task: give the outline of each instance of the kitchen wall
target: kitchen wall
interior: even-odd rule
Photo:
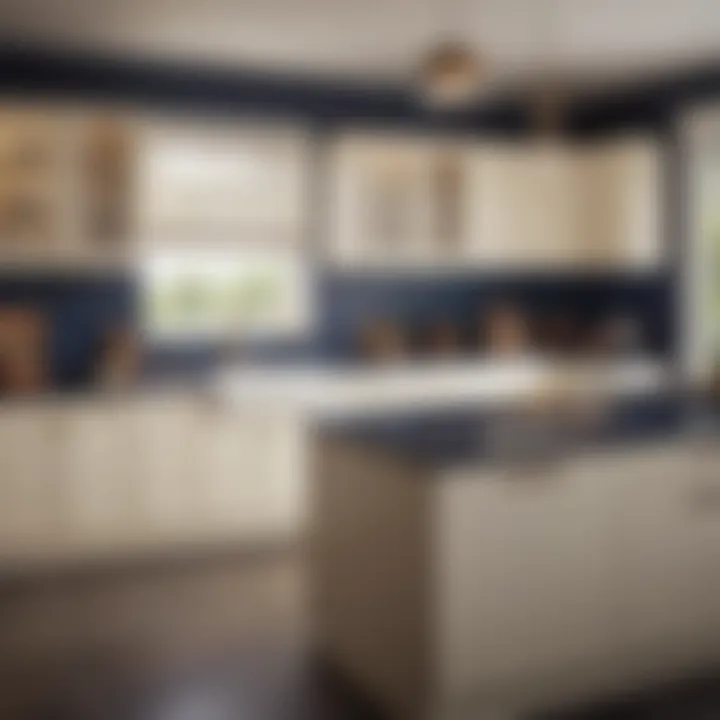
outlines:
[[[231,115],[259,114],[295,118],[308,124],[322,138],[344,126],[371,125],[518,136],[529,132],[523,104],[508,96],[489,106],[451,115],[436,115],[400,88],[349,86],[297,78],[172,66],[79,55],[28,47],[2,46],[0,50],[0,91],[3,95],[113,102],[169,111]],[[673,277],[661,276],[643,279],[614,277],[575,280],[561,277],[521,278],[475,275],[411,278],[351,276],[322,272],[317,284],[318,322],[311,337],[300,342],[274,343],[240,353],[280,361],[296,358],[342,360],[354,359],[354,334],[365,321],[381,315],[411,325],[441,318],[467,327],[481,308],[497,298],[515,300],[521,307],[579,311],[580,317],[592,318],[603,312],[631,313],[646,327],[647,348],[661,354],[674,351],[672,312]],[[60,384],[76,383],[87,376],[102,328],[133,316],[135,284],[130,275],[101,279],[24,280],[13,276],[0,279],[0,302],[34,300],[48,308],[52,324],[54,376]],[[664,96],[656,91],[648,108],[634,96],[577,104],[572,113],[572,130],[582,134],[605,132],[631,122],[658,129],[666,124]],[[151,375],[200,372],[228,355],[213,347],[166,347],[149,351],[146,363]]]
[[[656,132],[662,136],[676,137],[676,122],[684,109],[698,103],[717,101],[720,97],[720,64],[716,61],[678,73],[668,78],[656,78],[650,81],[625,84],[620,88],[610,89],[591,97],[578,98],[574,103],[568,125],[569,130],[579,136],[627,131],[633,129]]]
[[[650,353],[665,357],[672,353],[674,335],[669,291],[670,279],[664,274],[632,275],[617,274],[584,276],[556,274],[540,276],[526,275],[501,275],[488,273],[469,276],[446,276],[438,278],[401,278],[345,276],[327,276],[321,284],[321,307],[318,344],[324,357],[344,361],[357,358],[356,332],[366,323],[376,318],[387,318],[412,334],[419,335],[432,323],[448,321],[459,329],[471,348],[474,344],[484,312],[499,303],[510,303],[525,314],[532,329],[560,317],[586,329],[598,321],[613,317],[632,317],[642,329],[641,346]]]
[[[696,106],[720,102],[720,62],[712,61],[666,78],[659,77],[643,83],[635,83],[608,90],[596,96],[579,99],[575,102],[568,125],[570,132],[577,137],[584,138],[601,135],[624,134],[630,132],[651,133],[660,139],[666,149],[667,180],[665,188],[667,244],[672,271],[668,288],[668,321],[676,326],[673,336],[673,355],[679,359],[682,354],[680,333],[676,331],[681,313],[682,298],[681,294],[683,270],[688,262],[690,220],[687,215],[688,177],[687,149],[683,145],[682,129],[683,115]]]
[[[47,319],[49,330],[49,369],[53,384],[60,387],[75,387],[81,385],[92,375],[94,363],[100,352],[107,332],[115,328],[126,327],[134,321],[135,287],[132,278],[108,276],[93,278],[64,275],[58,278],[24,275],[0,276],[0,306],[20,305],[39,311]]]
[[[218,114],[258,114],[300,119],[320,129],[362,123],[444,130],[484,131],[517,134],[526,131],[528,125],[527,114],[522,104],[511,97],[499,99],[488,106],[474,108],[463,112],[437,114],[420,101],[410,90],[391,86],[368,86],[357,82],[350,85],[275,73],[226,71],[194,65],[165,65],[161,62],[82,54],[62,49],[51,50],[27,45],[0,43],[0,92],[7,94],[36,95],[64,100],[76,98],[182,112]]]

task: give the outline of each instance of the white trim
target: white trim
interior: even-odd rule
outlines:
[[[682,114],[679,121],[679,136],[684,164],[682,188],[683,238],[685,244],[680,255],[682,264],[680,277],[678,317],[681,337],[680,356],[682,378],[691,384],[704,384],[710,380],[713,370],[712,334],[708,327],[708,311],[702,297],[707,290],[708,279],[705,270],[704,245],[706,241],[702,228],[703,204],[704,200],[698,161],[705,153],[714,136],[720,161],[720,103],[698,105]]]

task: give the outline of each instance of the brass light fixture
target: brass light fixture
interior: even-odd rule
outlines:
[[[454,40],[447,40],[433,47],[422,60],[419,69],[419,79],[423,98],[430,104],[437,107],[451,109],[461,108],[471,104],[477,96],[482,77],[482,64],[479,58],[465,43]]]

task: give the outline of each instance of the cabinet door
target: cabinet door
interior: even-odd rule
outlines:
[[[655,266],[662,261],[664,240],[661,210],[662,172],[658,147],[649,141],[631,140],[614,140],[576,151],[576,181],[571,193],[574,211],[573,224],[575,234],[582,249],[583,264],[589,266],[630,268]]]
[[[68,194],[67,231],[62,250],[64,257],[73,262],[90,262],[111,266],[128,260],[136,234],[136,178],[138,157],[135,133],[136,120],[128,113],[117,110],[103,111],[85,109],[69,113],[64,149],[68,157],[65,181]]]
[[[196,460],[198,441],[193,403],[180,400],[151,400],[136,403],[132,409],[132,445],[136,450],[137,458],[134,462],[134,469],[139,487],[135,502],[139,534],[149,543],[170,544],[191,539],[199,512],[199,468]]]
[[[620,231],[623,253],[623,262],[631,267],[655,267],[663,261],[665,236],[662,213],[663,201],[663,177],[660,150],[655,144],[649,141],[624,142],[616,149],[618,165],[621,173],[618,216],[621,224]]]
[[[241,539],[253,536],[262,524],[264,507],[263,498],[265,480],[262,465],[267,449],[249,424],[238,418],[237,414],[226,408],[211,407],[200,410],[197,423],[198,435],[198,460],[203,472],[197,476],[198,488],[198,519],[204,526],[206,534],[225,539]]]
[[[66,119],[61,111],[9,104],[6,99],[0,112],[0,161],[4,170],[0,181],[0,261],[11,263],[36,262],[53,258],[64,236],[68,186],[65,175],[69,160],[64,153],[66,137]]]
[[[471,212],[471,247],[474,256],[492,265],[549,268],[574,264],[577,242],[572,233],[569,197],[573,180],[570,152],[557,146],[537,147],[519,145],[482,148],[476,151],[472,167],[474,208]]]
[[[0,416],[0,534],[2,538],[0,554],[7,555],[9,559],[40,554],[57,545],[63,524],[57,461],[58,438],[55,433],[54,410],[39,406],[35,407],[8,407]]]
[[[59,410],[62,417],[62,427],[57,428],[62,440],[61,480],[63,496],[62,509],[67,525],[65,532],[67,541],[75,549],[89,554],[119,549],[135,543],[137,536],[135,497],[136,479],[132,464],[137,457],[129,443],[130,417],[128,404],[120,402],[98,402],[85,404],[73,404]]]
[[[679,663],[705,659],[706,653],[720,658],[720,486],[719,453],[706,450],[699,452],[679,447],[640,455],[628,462],[617,500],[617,519],[613,532],[614,553],[617,560],[618,574],[617,583],[622,589],[618,617],[618,630],[627,644],[628,651],[634,649],[650,663]]]
[[[202,419],[202,448],[200,452],[204,470],[202,477],[202,499],[199,504],[208,532],[235,540],[249,539],[284,538],[296,535],[300,529],[303,484],[305,477],[300,423],[280,418],[266,418],[251,416],[228,409],[211,409]]]
[[[332,175],[330,207],[332,211],[330,256],[338,263],[355,265],[414,264],[428,259],[433,253],[434,236],[431,190],[431,175],[433,147],[429,141],[389,135],[348,136],[337,143],[331,157]]]
[[[440,547],[438,563],[441,653],[445,689],[452,697],[478,690],[478,686],[499,687],[518,681],[541,685],[546,680],[571,682],[575,671],[591,673],[612,645],[608,593],[610,587],[609,510],[602,469],[589,461],[548,468],[530,468],[477,477],[474,473],[443,482],[440,488]]]
[[[306,425],[301,419],[290,415],[281,415],[267,418],[265,429],[267,447],[269,448],[267,474],[267,494],[270,510],[268,521],[275,534],[286,537],[295,537],[303,532],[306,508],[307,456],[308,441]]]

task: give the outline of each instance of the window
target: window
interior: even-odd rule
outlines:
[[[244,252],[228,253],[208,253],[170,252],[147,258],[143,264],[143,301],[144,327],[151,337],[161,340],[249,338],[262,338],[300,332],[309,323],[310,307],[309,270],[295,256]]]
[[[299,130],[266,123],[249,125],[208,121],[197,123],[153,123],[144,129],[142,143],[140,208],[142,233],[141,255],[144,327],[151,340],[216,340],[260,338],[301,332],[310,322],[310,276],[302,255],[306,202],[308,158],[307,137]]]
[[[142,132],[141,183],[140,200],[144,240],[151,243],[190,244],[216,244],[297,249],[302,241],[305,220],[309,149],[307,137],[300,131],[271,125],[231,125],[209,122],[192,124],[153,124]]]

